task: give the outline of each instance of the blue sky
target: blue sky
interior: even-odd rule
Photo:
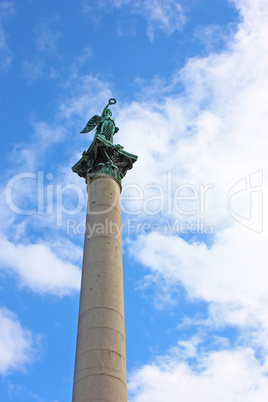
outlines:
[[[267,329],[267,229],[265,225],[267,186],[266,168],[268,68],[267,36],[268,2],[264,0],[185,0],[19,1],[0,1],[0,119],[1,123],[0,274],[0,402],[13,401],[67,402],[71,400],[75,350],[86,199],[85,182],[70,170],[91,142],[94,134],[79,135],[89,117],[100,113],[110,97],[115,97],[118,103],[112,107],[114,120],[120,129],[113,140],[140,157],[124,179],[121,199],[128,384],[129,402],[185,401],[260,402],[267,399]]]

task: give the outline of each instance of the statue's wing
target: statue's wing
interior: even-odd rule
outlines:
[[[97,115],[94,115],[88,122],[84,129],[79,133],[87,133],[91,131],[100,123],[101,117]]]

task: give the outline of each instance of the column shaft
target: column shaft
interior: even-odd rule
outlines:
[[[73,393],[73,402],[103,401],[116,402],[127,402],[126,367],[124,310],[123,279],[120,199],[120,183],[110,175],[100,175],[88,180],[88,202],[81,286],[77,341]]]

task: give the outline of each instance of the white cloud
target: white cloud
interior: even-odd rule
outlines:
[[[202,44],[206,52],[209,53],[214,51],[217,52],[217,48],[224,46],[228,42],[228,38],[232,30],[232,26],[227,26],[224,31],[223,26],[219,25],[213,25],[205,26],[201,25],[196,28],[194,35],[194,40]]]
[[[261,348],[262,360],[266,357],[268,320],[267,313],[267,258],[265,253],[267,241],[267,230],[257,233],[244,226],[236,224],[227,210],[227,193],[236,182],[267,166],[265,148],[267,120],[266,105],[267,76],[263,64],[254,68],[252,60],[262,60],[263,48],[256,43],[256,37],[251,44],[249,39],[242,55],[242,43],[236,43],[241,52],[235,57],[232,52],[201,60],[191,60],[181,75],[185,80],[186,96],[174,100],[172,113],[172,100],[165,98],[161,115],[156,104],[146,109],[146,104],[130,106],[122,123],[129,136],[119,141],[141,157],[135,168],[126,179],[127,183],[140,183],[142,188],[155,182],[162,186],[166,195],[166,171],[170,169],[173,175],[175,187],[179,183],[203,184],[210,183],[215,184],[207,198],[205,219],[213,224],[215,232],[214,243],[209,247],[201,242],[190,243],[178,237],[151,234],[142,236],[137,240],[136,249],[132,240],[130,249],[135,250],[135,257],[150,270],[146,279],[147,283],[153,282],[159,284],[156,305],[174,304],[174,285],[179,284],[185,288],[191,300],[199,299],[208,302],[208,320],[188,320],[200,328],[222,328],[230,325],[239,329],[239,343],[249,345],[250,353]],[[158,364],[145,366],[134,374],[129,386],[134,392],[133,402],[171,400],[195,401],[197,394],[207,401],[264,401],[267,393],[267,384],[263,365],[248,355],[248,349],[240,349],[237,354],[226,345],[226,351],[214,353],[206,352],[205,370],[201,374],[194,371],[184,361],[177,365],[170,356],[163,367]],[[253,206],[249,188],[234,199],[236,212],[246,217]],[[182,216],[173,211],[171,219],[179,218],[184,222],[196,217]],[[263,196],[267,197],[267,183],[264,177]],[[261,215],[260,204],[256,203],[255,208]],[[175,118],[175,106],[181,119]],[[163,134],[154,140],[155,132]],[[141,216],[140,222],[146,221],[146,216]],[[241,68],[237,58],[243,59]],[[234,377],[229,375],[235,369]]]
[[[49,124],[45,122],[32,118],[30,122],[34,133],[30,136],[30,140],[26,143],[16,143],[13,145],[13,149],[9,156],[10,161],[12,161],[11,168],[8,169],[9,174],[17,172],[32,172],[37,171],[38,167],[41,163],[42,159],[47,152],[48,148],[62,141],[63,140],[67,130],[66,126],[59,123],[59,121]]]
[[[39,293],[50,293],[61,297],[79,291],[81,278],[80,269],[70,261],[77,261],[79,257],[79,250],[73,244],[66,242],[64,248],[68,247],[68,256],[65,251],[61,256],[62,247],[62,243],[50,245],[46,243],[38,244],[14,244],[2,235],[0,250],[0,260],[4,268],[12,270],[17,276],[21,285],[28,287],[34,292]],[[56,249],[59,254],[55,254]],[[52,250],[54,247],[54,252]]]
[[[153,276],[149,276],[148,281],[153,279],[158,282],[160,294],[163,280],[171,287],[181,283],[186,290],[190,299],[204,300],[210,304],[209,313],[212,326],[217,327],[227,325],[242,327],[257,327],[261,337],[263,329],[268,330],[268,317],[266,311],[268,301],[267,297],[268,289],[267,259],[265,249],[266,237],[238,226],[221,231],[212,247],[208,248],[204,243],[196,243],[190,244],[178,237],[152,234],[140,237],[135,247],[131,244],[133,253],[139,261],[150,269]]]
[[[173,76],[169,83],[159,80],[153,81],[151,87],[147,87],[142,93],[142,101],[125,105],[119,112],[119,117],[116,121],[120,129],[115,140],[124,145],[126,149],[140,156],[134,168],[127,176],[123,183],[138,183],[145,193],[145,186],[154,183],[161,185],[166,195],[167,179],[167,170],[172,172],[174,190],[180,184],[187,183],[195,186],[213,184],[213,189],[206,194],[206,218],[218,230],[232,224],[227,207],[227,194],[234,184],[253,173],[265,168],[267,161],[264,145],[266,141],[266,128],[268,124],[268,116],[266,111],[268,87],[267,30],[266,12],[256,12],[254,24],[250,13],[250,22],[246,21],[239,23],[237,32],[230,37],[225,49],[219,53],[211,53],[208,57],[202,58],[195,57],[189,60],[183,69]],[[245,190],[245,196],[238,206],[243,216],[248,207]],[[264,174],[264,188],[267,181]],[[180,93],[177,88],[185,88]],[[264,8],[261,1],[259,7]]]
[[[146,365],[129,376],[129,400],[132,402],[161,402],[165,400],[172,402],[176,402],[180,400],[187,402],[205,401],[234,402],[264,402],[267,397],[268,385],[267,374],[267,361],[263,364],[258,361],[254,355],[254,351],[249,348],[238,348],[227,351],[223,350],[206,353],[200,353],[197,361],[195,367],[180,359],[180,351],[178,347],[176,356],[176,350],[173,350],[173,355],[160,358],[154,363]]]
[[[59,106],[59,118],[70,121],[79,116],[81,118],[85,119],[85,116],[91,117],[92,113],[96,115],[96,109],[100,115],[103,109],[103,108],[107,103],[108,99],[112,97],[112,94],[110,84],[101,80],[98,76],[94,76],[89,74],[81,76],[75,71],[70,77],[66,84],[66,88],[68,93]]]
[[[266,247],[267,241],[266,210],[262,211],[260,195],[267,197],[267,154],[266,150],[268,118],[267,110],[268,76],[268,51],[267,47],[268,27],[268,1],[236,1],[242,18],[236,33],[232,34],[221,53],[211,53],[206,57],[189,59],[184,68],[177,73],[168,84],[158,79],[158,85],[146,88],[143,93],[143,102],[130,104],[120,111],[118,141],[140,157],[133,170],[125,179],[126,184],[139,183],[145,193],[146,186],[157,182],[167,196],[167,170],[172,172],[174,188],[183,183],[196,185],[211,183],[215,186],[207,195],[204,219],[214,225],[214,237],[209,246],[197,236],[189,240],[168,234],[142,234],[135,243],[131,238],[130,252],[148,269],[147,284],[158,283],[157,305],[163,306],[176,300],[176,286],[183,286],[190,301],[200,300],[207,303],[207,319],[185,317],[184,325],[196,325],[198,331],[214,331],[220,328],[236,328],[238,336],[231,335],[236,346],[232,348],[228,342],[228,334],[221,351],[212,351],[209,342],[196,352],[196,365],[189,364],[188,357],[181,353],[179,362],[172,354],[136,370],[130,379],[131,400],[138,402],[170,400],[196,401],[196,397],[206,401],[265,401],[267,396],[267,331],[268,327],[267,300],[268,283]],[[203,216],[199,213],[190,217],[173,210],[169,216],[170,220],[180,219],[181,223],[190,222]],[[236,185],[237,192],[231,200],[237,219],[241,216],[240,224],[235,221],[228,210],[228,193]],[[136,218],[142,223],[151,220],[144,213]],[[259,218],[263,219],[264,225],[263,231],[256,229]],[[154,216],[162,223],[164,217]],[[178,87],[185,90],[178,95]],[[123,138],[122,132],[129,133]],[[195,352],[195,344],[190,351]]]
[[[136,32],[135,20],[131,19],[129,15],[138,15],[144,18],[147,22],[147,33],[149,40],[153,41],[156,32],[162,31],[167,35],[171,35],[176,31],[181,32],[186,22],[186,17],[179,2],[175,0],[167,0],[163,1],[159,0],[116,0],[110,1],[104,0],[98,2],[97,7],[103,12],[108,11],[113,7],[119,9],[120,7],[123,11],[127,10],[128,13],[126,19],[122,19],[118,16],[118,22],[117,33],[119,36],[128,35],[134,36]],[[92,18],[94,14],[94,23],[100,16],[96,12],[96,8],[93,9],[89,2],[83,1],[82,5],[83,11],[88,17]]]
[[[165,34],[170,35],[177,31],[181,31],[185,25],[186,19],[185,15],[183,13],[182,8],[179,2],[172,0],[161,1],[157,0],[147,0],[143,1],[138,1],[134,2],[135,8],[134,7],[135,12],[141,14],[146,18],[148,22],[147,31],[148,36],[151,41],[153,40],[156,31],[163,31]]]
[[[1,327],[0,336],[0,372],[3,376],[13,370],[20,370],[24,368],[26,364],[30,363],[33,357],[32,336],[31,332],[27,329],[22,327],[22,326],[15,314],[6,308],[2,307],[0,309],[0,329]]]

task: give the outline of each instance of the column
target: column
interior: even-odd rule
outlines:
[[[115,177],[107,174],[98,174],[91,177],[88,173],[87,180],[88,201],[81,288],[77,340],[73,394],[73,402],[99,401],[122,402],[127,402],[126,365],[124,312],[123,277],[120,198],[121,184]]]

